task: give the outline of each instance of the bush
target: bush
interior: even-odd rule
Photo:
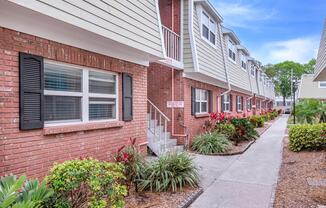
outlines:
[[[249,121],[250,121],[252,125],[256,128],[264,127],[264,118],[260,116],[253,116],[251,117],[250,117]]]
[[[235,133],[235,127],[231,124],[222,123],[218,125],[216,125],[216,131],[217,131],[225,135],[227,139],[232,139],[234,137]]]
[[[126,178],[123,174],[124,167],[122,164],[116,163],[101,162],[97,160],[89,158],[84,159],[78,159],[65,162],[61,164],[56,164],[52,169],[49,176],[46,179],[49,185],[55,192],[55,203],[54,207],[69,207],[73,208],[82,207],[94,207],[98,208],[105,207],[124,207],[124,197],[127,193],[126,187],[120,184]]]
[[[52,196],[53,192],[52,190],[47,188],[45,182],[39,183],[38,180],[30,180],[25,182],[26,178],[25,176],[18,177],[18,180],[16,176],[4,176],[6,177],[1,177],[0,182],[0,208],[7,208],[11,207],[14,208],[18,207],[31,208],[36,208],[41,207],[42,204]]]
[[[230,148],[230,142],[226,139],[225,135],[222,134],[217,131],[213,131],[215,132],[202,134],[195,138],[195,139],[192,144],[192,150],[197,152],[201,154],[209,154],[220,153],[224,152]]]
[[[300,123],[307,123],[312,124],[320,122],[325,119],[326,105],[324,102],[314,99],[306,99],[300,101],[296,104],[296,108],[295,113],[297,118]]]
[[[121,146],[123,147],[119,148],[115,156],[115,160],[123,164],[125,168],[125,174],[127,182],[128,180],[128,185],[130,188],[130,184],[133,183],[135,187],[135,191],[138,192],[138,190],[137,181],[142,178],[143,171],[146,164],[146,162],[144,158],[138,150],[137,146],[136,145],[136,139],[134,138],[135,139],[130,138],[130,145],[126,147],[127,146]]]
[[[171,154],[168,154],[159,158],[159,159],[148,165],[144,171],[145,175],[144,179],[139,180],[139,186],[140,190],[147,190],[159,192],[166,191],[170,190],[174,192],[178,190],[182,190],[186,186],[196,187],[198,185],[199,181],[198,171],[193,162],[193,159],[186,153],[175,153]]]
[[[301,125],[294,125],[290,127],[289,134],[289,146],[290,150],[295,151],[299,151],[303,149],[316,149],[325,148],[326,146],[326,125],[325,123],[323,124],[317,124],[311,125],[307,124]]]
[[[236,143],[236,144],[243,141],[255,139],[258,137],[258,134],[254,127],[247,118],[233,118],[231,121],[231,122],[234,126],[236,130],[235,136],[233,137],[233,141],[237,142]]]

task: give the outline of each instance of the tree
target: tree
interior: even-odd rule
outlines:
[[[313,59],[308,62],[308,63],[303,65],[299,63],[291,61],[286,61],[273,65],[270,64],[263,67],[263,69],[267,76],[272,79],[273,83],[274,83],[276,92],[282,96],[283,98],[283,103],[285,106],[285,99],[291,95],[291,89],[291,70],[293,70],[293,76],[292,78],[295,80],[299,80],[304,73],[309,73],[313,72],[313,69],[315,64],[315,60]]]
[[[307,63],[303,65],[303,66],[305,73],[314,73],[314,68],[316,63],[316,59],[312,59]]]

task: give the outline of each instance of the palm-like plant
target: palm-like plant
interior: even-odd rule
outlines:
[[[6,176],[1,178],[0,183],[0,208],[36,208],[40,207],[43,202],[52,196],[53,191],[47,188],[45,182],[40,183],[36,180],[25,181],[27,176],[20,176],[17,180],[17,176]]]
[[[313,99],[307,99],[300,101],[296,106],[296,110],[295,114],[297,118],[300,123],[308,123],[310,124],[317,123],[324,118],[326,110],[326,104],[321,101]]]

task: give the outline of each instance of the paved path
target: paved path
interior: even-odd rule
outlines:
[[[200,172],[202,180],[201,184],[204,189],[204,193],[190,206],[193,208],[269,208],[271,204],[274,193],[274,189],[276,185],[279,169],[281,162],[282,141],[286,127],[287,116],[282,116],[271,126],[243,155],[225,157],[221,156],[210,156],[196,155],[195,161],[200,168]]]

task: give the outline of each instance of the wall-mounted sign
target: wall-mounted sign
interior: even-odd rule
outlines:
[[[167,108],[184,108],[184,101],[167,101]]]

